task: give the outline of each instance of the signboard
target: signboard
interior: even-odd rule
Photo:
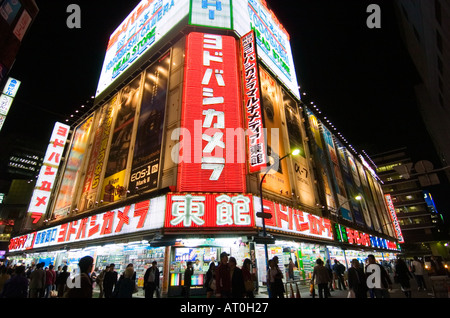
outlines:
[[[287,232],[294,234],[307,236],[330,240],[334,239],[332,226],[330,220],[316,216],[300,210],[267,200],[263,199],[264,213],[272,214],[272,218],[265,220],[265,224],[266,228]],[[254,196],[255,211],[259,211],[261,205],[260,198]],[[257,218],[257,226],[262,227],[262,222],[260,218]]]
[[[70,130],[70,127],[61,123],[57,122],[52,133],[49,145],[46,152],[39,176],[37,180],[35,189],[32,196],[28,210],[29,217],[25,226],[26,230],[35,227],[47,210],[52,190],[54,186],[56,175],[61,162],[63,153]]]
[[[210,194],[195,193],[191,194],[167,194],[167,208],[165,222],[165,228],[228,228],[251,227],[255,227],[255,219],[253,209],[253,198],[251,195],[233,194]]]
[[[91,216],[78,220],[66,223],[50,228],[28,234],[11,239],[9,247],[9,252],[13,252],[58,245],[82,241],[86,241],[108,237],[113,237],[118,235],[162,228],[164,223],[165,203],[165,196],[158,197],[96,215]]]
[[[190,6],[188,0],[142,0],[139,4],[112,34],[109,41],[104,62],[101,73],[96,94],[97,96],[101,93],[132,65],[137,62],[142,55],[161,41],[164,36],[184,18],[188,16]]]
[[[384,249],[391,250],[401,250],[397,243],[381,238],[364,233],[344,226],[339,224],[335,224],[336,237],[339,242],[343,242],[352,245],[363,246],[367,247]]]
[[[384,195],[387,206],[391,216],[393,227],[394,225],[395,232],[397,236],[399,243],[404,243],[404,240],[399,222],[396,213],[394,205],[390,194],[386,194]]]
[[[233,25],[238,34],[242,36],[248,33],[249,31],[254,30],[258,47],[258,55],[262,61],[277,77],[296,98],[300,100],[298,85],[290,43],[290,36],[271,10],[268,9],[263,0],[244,0],[240,1],[233,1]]]
[[[242,127],[242,120],[238,70],[237,43],[233,37],[229,36],[207,34],[192,32],[187,37],[184,88],[182,104],[180,144],[179,142],[178,170],[177,187],[179,192],[199,191],[210,192],[246,192],[245,173],[245,156],[243,152],[245,140],[244,131]]]
[[[1,94],[0,97],[0,115],[4,115],[6,117],[9,111],[14,99],[11,97],[4,94]]]
[[[258,172],[267,166],[268,161],[266,156],[265,139],[263,120],[263,113],[261,107],[261,97],[259,75],[259,71],[256,48],[256,44],[253,30],[241,38],[241,53],[243,69],[244,89],[244,105],[246,112],[247,145],[249,169],[250,173]]]
[[[3,90],[3,94],[13,98],[15,98],[19,88],[21,84],[21,82],[13,78],[9,78]]]
[[[232,29],[233,24],[232,19],[232,5],[231,0],[191,0],[190,16],[190,20],[189,24],[199,26],[212,27],[224,29]]]

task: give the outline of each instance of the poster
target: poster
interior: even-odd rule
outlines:
[[[267,154],[271,165],[275,164],[274,168],[267,174],[263,183],[263,189],[291,198],[292,191],[289,179],[287,160],[283,160],[278,164],[280,158],[287,154],[284,146],[281,128],[282,124],[280,104],[282,104],[280,88],[274,79],[265,71],[261,67],[260,71],[262,106],[264,111],[264,126],[266,130],[267,144]]]
[[[160,158],[165,112],[166,100],[168,85],[168,78],[170,59],[170,52],[168,54],[148,68],[145,75],[145,81],[142,100],[138,122],[137,134],[134,149],[131,173],[128,187],[130,196],[138,192],[151,190],[157,188],[158,184]]]
[[[300,155],[290,157],[292,161],[294,178],[293,182],[296,188],[299,202],[304,205],[314,208],[316,203],[315,192],[313,186],[313,179],[306,155],[306,150],[303,142],[305,133],[303,129],[297,104],[293,98],[283,89],[282,90],[283,106],[285,115],[285,119],[289,143],[289,150],[300,149]]]
[[[83,162],[86,155],[88,142],[93,124],[93,116],[91,116],[76,128],[64,172],[55,203],[53,216],[57,219],[67,216],[70,212],[74,197],[76,196],[77,186],[80,180]]]
[[[139,104],[141,97],[140,89],[141,85],[141,76],[138,76],[121,91],[112,137],[102,190],[100,200],[103,200],[103,203],[109,203],[117,201],[121,197],[126,196],[125,183],[125,177],[128,160],[129,152],[132,140],[133,129],[135,118],[136,110]]]

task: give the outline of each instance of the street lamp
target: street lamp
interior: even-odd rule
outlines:
[[[300,149],[295,149],[279,159],[278,162],[273,163],[272,165],[268,167],[267,171],[266,171],[261,179],[259,188],[261,205],[261,211],[255,215],[262,218],[263,232],[263,237],[261,241],[264,243],[265,254],[266,266],[266,273],[268,270],[268,249],[267,247],[268,241],[272,241],[272,239],[267,237],[266,227],[265,225],[265,221],[266,217],[268,219],[272,217],[271,214],[267,213],[264,212],[263,201],[263,183],[266,176],[273,167],[277,164],[279,165],[282,160],[291,155],[295,156],[300,154]],[[269,292],[269,285],[267,281],[267,286]]]

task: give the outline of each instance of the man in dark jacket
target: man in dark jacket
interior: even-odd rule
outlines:
[[[28,280],[25,276],[25,268],[22,266],[20,266],[15,268],[15,273],[10,279],[6,281],[4,287],[0,296],[0,298],[27,298],[28,290]]]
[[[241,269],[237,267],[237,263],[235,258],[231,257],[229,260],[229,264],[231,276],[231,293],[233,298],[244,298],[245,288],[243,275]]]
[[[366,266],[366,274],[369,279],[367,283],[371,294],[371,298],[375,297],[376,298],[390,298],[389,289],[393,288],[392,287],[392,282],[389,275],[382,265],[376,263],[375,256],[371,254],[367,256],[369,265]],[[378,276],[375,270],[375,272],[368,270],[369,266],[373,266],[374,265],[379,267]],[[371,288],[369,285],[370,279],[373,277],[375,281],[375,287]],[[380,288],[376,288],[377,279],[380,283]]]
[[[111,262],[109,271],[105,273],[104,279],[103,282],[103,286],[105,298],[112,298],[113,290],[116,285],[118,278],[118,274],[114,269],[116,264],[112,263]]]
[[[226,252],[222,252],[220,256],[220,263],[216,270],[216,293],[222,298],[231,298],[231,285],[230,268],[228,262],[228,256],[229,256]]]
[[[158,289],[156,288],[159,288],[160,276],[160,272],[157,266],[157,262],[153,260],[152,265],[152,266],[147,269],[144,275],[144,284],[145,298],[153,298],[154,291]]]

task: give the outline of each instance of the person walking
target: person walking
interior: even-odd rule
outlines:
[[[145,298],[153,298],[154,292],[159,288],[160,276],[160,272],[157,266],[157,262],[153,260],[152,265],[152,266],[147,269],[144,275],[144,286]]]
[[[254,285],[254,277],[251,272],[251,260],[247,258],[243,261],[242,272],[244,281],[245,291],[245,297],[248,298],[255,298],[254,293],[255,286]]]
[[[54,288],[56,281],[56,273],[53,269],[54,267],[51,263],[46,271],[45,286],[45,293],[44,298],[50,298],[51,291],[55,289]]]
[[[336,259],[334,261],[333,270],[334,274],[335,274],[338,281],[338,286],[339,290],[346,290],[345,282],[344,280],[345,266],[342,264]]]
[[[366,277],[371,279],[375,281],[373,289],[368,286],[371,293],[371,298],[390,298],[389,290],[392,289],[392,282],[389,275],[383,266],[376,262],[376,260],[373,254],[369,254],[367,259],[368,263],[366,267]],[[369,271],[369,267],[377,266],[380,269],[377,271]],[[379,287],[377,287],[376,281],[380,282]],[[366,281],[367,283],[367,278]]]
[[[231,280],[231,294],[233,298],[243,298],[245,293],[244,277],[243,276],[242,271],[237,265],[236,259],[234,257],[230,257],[229,261]]]
[[[0,298],[27,298],[28,294],[28,288],[29,284],[28,280],[25,275],[25,266],[17,266],[14,271],[14,275],[10,276],[12,277],[6,281],[0,294]]]
[[[36,265],[36,269],[30,273],[30,279],[29,285],[30,291],[30,298],[42,298],[43,296],[43,292],[45,285],[46,277],[46,273],[43,269],[44,263],[40,263]]]
[[[366,277],[364,271],[360,266],[360,262],[356,259],[351,260],[351,267],[348,271],[348,285],[349,289],[353,294],[355,296],[350,298],[367,298],[367,290],[368,290],[366,281]]]
[[[216,270],[216,292],[218,297],[225,298],[231,298],[231,279],[230,268],[228,262],[228,256],[230,255],[223,251],[220,256],[220,261],[219,265]]]
[[[99,298],[104,298],[104,289],[103,284],[106,272],[108,272],[110,268],[108,264],[97,276],[95,280],[96,283],[99,288]]]
[[[270,287],[270,298],[284,298],[284,293],[285,291],[282,279],[283,279],[283,275],[278,266],[278,259],[279,258],[275,257],[273,259],[269,261],[268,281],[270,282],[269,289]]]
[[[67,280],[70,276],[70,274],[68,271],[68,266],[66,265],[65,264],[62,268],[62,270],[58,276],[56,280],[56,284],[57,294],[59,298],[63,297],[65,289],[67,285]]]
[[[328,270],[325,268],[324,263],[322,259],[318,258],[316,261],[316,266],[314,267],[312,276],[311,280],[313,284],[317,284],[318,286],[318,292],[319,298],[328,298],[329,294],[328,285],[330,281],[330,276]]]
[[[215,295],[216,289],[216,283],[215,272],[216,266],[214,262],[211,262],[209,266],[209,268],[206,274],[205,284],[207,292],[207,298],[211,298]]]
[[[123,274],[123,277],[121,277],[116,285],[114,292],[114,298],[132,298],[132,296],[135,290],[136,285],[135,280],[134,281],[133,277],[135,274],[134,267],[132,266],[128,266],[125,270]]]
[[[417,256],[414,256],[414,259],[412,263],[412,271],[417,283],[419,292],[421,289],[426,290],[426,286],[424,278],[424,269],[423,265],[419,260]]]
[[[12,275],[8,274],[7,267],[4,265],[2,265],[0,269],[0,293],[2,292],[5,282],[11,278],[11,276]]]
[[[333,272],[331,264],[331,260],[329,259],[327,259],[326,262],[325,267],[327,270],[329,274],[330,278],[329,287],[328,285],[329,292],[334,291],[333,286]],[[328,295],[331,296],[331,294]]]
[[[394,281],[400,284],[402,290],[407,298],[411,298],[411,290],[410,281],[413,277],[406,264],[403,259],[399,258],[396,263],[395,268],[395,270]]]
[[[80,271],[79,276],[74,278],[72,282],[74,288],[68,288],[65,294],[64,293],[64,298],[92,298],[93,294],[93,282],[90,276],[93,269],[93,258],[90,256],[85,256],[80,259],[78,264]],[[75,285],[77,285],[77,279],[79,282],[79,287]]]
[[[114,289],[117,283],[118,279],[118,274],[115,270],[115,264],[111,262],[110,266],[109,271],[105,273],[104,279],[103,282],[103,286],[104,290],[105,298],[112,298],[113,289]]]

